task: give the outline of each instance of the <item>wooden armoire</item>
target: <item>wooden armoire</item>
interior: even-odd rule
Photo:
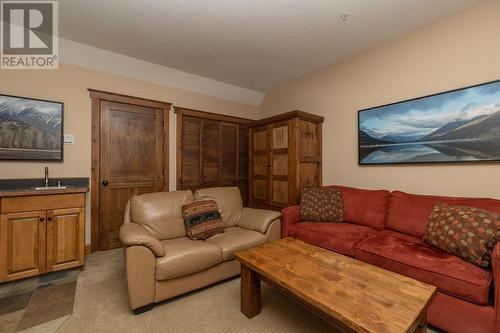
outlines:
[[[177,189],[189,189],[194,191],[201,188],[214,187],[235,186],[239,187],[245,206],[248,202],[248,125],[253,120],[178,107],[174,107],[177,117]]]
[[[249,178],[249,206],[259,208],[278,210],[284,207],[298,203],[300,199],[300,192],[303,187],[316,187],[321,186],[322,155],[322,124],[324,117],[300,111],[292,111],[286,113],[256,121],[249,124]]]

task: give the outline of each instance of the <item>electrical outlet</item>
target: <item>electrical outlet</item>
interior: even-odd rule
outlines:
[[[65,134],[64,137],[64,144],[74,144],[75,142],[75,136],[72,134]]]

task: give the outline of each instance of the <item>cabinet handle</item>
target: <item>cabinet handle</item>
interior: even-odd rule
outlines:
[[[48,217],[47,219],[48,221],[52,221],[52,217]]]
[[[45,220],[45,218],[44,217],[40,217],[40,222],[44,222]]]

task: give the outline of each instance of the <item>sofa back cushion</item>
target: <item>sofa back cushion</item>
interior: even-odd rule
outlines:
[[[185,237],[186,235],[182,213],[182,206],[189,203],[193,202],[193,195],[191,191],[185,191],[161,192],[135,195],[130,199],[130,212],[131,222],[137,223],[144,226],[157,238],[161,240]]]
[[[500,200],[481,198],[449,197],[443,196],[421,195],[411,194],[399,191],[394,191],[391,195],[386,225],[387,229],[393,230],[418,237],[423,237],[427,222],[435,205],[441,202],[449,204],[474,207],[486,210],[495,213],[500,214]]]
[[[213,200],[217,203],[223,222],[225,228],[237,226],[242,212],[243,206],[241,195],[239,189],[236,187],[218,187],[214,188],[210,188],[200,189],[195,192],[195,201],[206,200]]]
[[[387,204],[390,192],[385,190],[368,190],[336,185],[328,186],[327,187],[335,188],[341,191],[343,200],[344,212],[344,221],[355,224],[371,227],[379,231],[384,229],[387,209]]]

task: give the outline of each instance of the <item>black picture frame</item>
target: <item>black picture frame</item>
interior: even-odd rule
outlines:
[[[368,162],[364,161],[368,156],[367,151],[362,150],[367,147],[362,145],[362,134],[363,132],[361,122],[362,113],[372,111],[377,109],[378,110],[404,104],[445,95],[465,91],[467,90],[490,85],[500,85],[500,80],[496,80],[447,91],[423,96],[388,104],[358,110],[357,120],[358,130],[358,166],[385,165],[412,165],[426,164],[424,165],[433,164],[457,164],[490,163],[496,163],[500,162],[500,152],[495,158],[489,159],[464,159],[442,160],[422,160],[402,161]],[[415,141],[412,143],[425,145],[425,141]],[[496,148],[500,151],[500,141],[497,141],[498,146]],[[496,113],[500,113],[500,106],[498,110]],[[498,103],[500,103],[500,99],[499,97]],[[380,145],[379,149],[383,147]]]
[[[37,162],[51,162],[60,163],[64,162],[64,102],[5,94],[0,94],[0,128],[6,135],[8,128],[18,128],[17,132],[26,133],[32,131],[30,137],[32,141],[32,145],[47,145],[49,141],[58,149],[40,149],[36,147],[26,147],[27,143],[22,143],[23,148],[10,146],[10,147],[5,146],[4,137],[0,137],[0,161]],[[46,121],[46,127],[43,129],[43,123],[36,118],[36,116],[47,113],[36,108],[38,102],[38,107],[45,106],[53,106],[61,115],[55,114],[61,119],[56,119],[52,124],[48,118],[42,119]],[[27,115],[24,119],[22,115],[13,115],[19,110],[15,111],[9,103],[24,103],[33,105],[30,110],[24,109]],[[52,126],[56,128],[54,131],[45,129]],[[11,122],[7,127],[5,122]],[[34,143],[37,139],[42,142]],[[32,117],[29,121],[27,117]],[[8,153],[7,150],[13,150]],[[5,100],[9,101],[6,104]]]

